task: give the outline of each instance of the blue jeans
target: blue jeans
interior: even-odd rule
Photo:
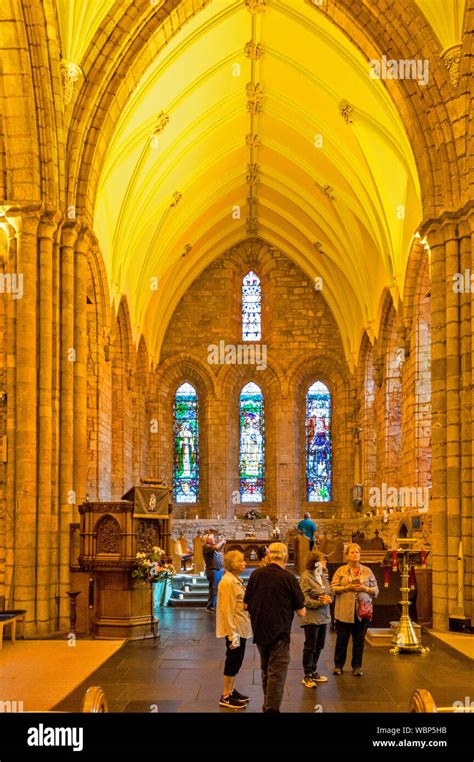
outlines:
[[[208,599],[207,608],[215,608],[217,599],[217,591],[219,583],[223,575],[222,570],[209,570],[206,574],[209,584],[209,594]]]

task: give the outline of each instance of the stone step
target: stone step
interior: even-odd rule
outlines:
[[[387,628],[371,628],[369,627],[366,634],[365,639],[366,643],[373,647],[378,647],[391,648],[393,645],[392,641],[393,637],[393,633],[391,629]]]
[[[179,595],[183,595],[185,599],[188,598],[204,597],[208,595],[208,587],[204,588],[201,588],[193,590],[186,591],[183,589],[173,588],[173,593],[171,594],[178,598],[179,598]]]
[[[191,587],[200,587],[208,585],[208,581],[206,577],[196,576],[192,576],[176,575],[173,579],[173,587],[180,587],[185,585]]]
[[[390,628],[368,628],[365,639],[367,643],[373,647],[382,647],[391,648],[395,645],[393,639],[399,622],[390,622]],[[412,622],[415,631],[418,638],[421,639],[421,627],[417,622]]]
[[[182,599],[176,598],[172,595],[168,602],[168,606],[177,608],[190,607],[196,607],[203,608],[207,606],[207,596],[198,598],[194,597],[192,598]]]

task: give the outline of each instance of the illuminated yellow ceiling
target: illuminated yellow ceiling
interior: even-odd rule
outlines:
[[[97,29],[114,4],[115,0],[56,0],[61,40],[62,56],[66,59],[80,65]]]
[[[415,0],[432,27],[440,41],[443,50],[461,42],[466,0]]]
[[[378,308],[385,286],[401,294],[411,239],[421,219],[420,191],[414,160],[404,126],[382,82],[370,78],[368,64],[356,47],[314,7],[291,0],[270,0],[266,13],[251,17],[242,0],[215,0],[184,26],[144,75],[117,123],[101,173],[94,222],[114,296],[127,294],[135,339],[143,332],[152,356],[157,360],[167,324],[181,296],[203,269],[217,256],[247,236],[249,184],[245,181],[251,152],[244,139],[250,128],[246,89],[252,75],[263,87],[262,111],[253,119],[261,144],[251,156],[260,166],[260,183],[251,190],[258,199],[258,236],[281,249],[311,277],[323,276],[323,293],[337,320],[348,359],[354,361],[364,327],[377,331]],[[264,47],[264,56],[252,64],[243,51],[251,36]],[[160,112],[169,115],[169,123],[152,139]],[[352,107],[347,124],[339,110],[344,101]],[[235,207],[241,206],[241,219],[236,219]],[[175,192],[183,196],[172,206]]]

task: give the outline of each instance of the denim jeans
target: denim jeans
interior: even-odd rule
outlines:
[[[290,657],[290,635],[281,637],[269,644],[256,644],[260,654],[261,666],[262,686],[264,695],[263,712],[279,712],[284,690]]]
[[[217,599],[218,586],[223,574],[222,570],[212,570],[206,573],[209,584],[209,591],[207,607],[210,608],[215,608]]]
[[[303,651],[303,664],[304,674],[307,676],[315,674],[317,671],[318,660],[321,652],[324,647],[326,634],[327,624],[310,624],[304,626],[305,639]]]

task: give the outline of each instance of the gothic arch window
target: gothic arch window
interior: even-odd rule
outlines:
[[[252,382],[248,382],[241,391],[239,403],[240,425],[239,456],[239,470],[240,498],[242,503],[255,503],[264,501],[264,464],[265,460],[264,443],[264,399],[260,387]]]
[[[199,498],[199,442],[198,395],[193,386],[188,383],[183,383],[176,391],[174,402],[174,425],[173,429],[174,439],[174,503],[196,503]]]
[[[308,502],[327,502],[332,500],[332,452],[331,429],[331,395],[326,385],[319,381],[315,381],[309,388],[306,395],[305,437],[306,445],[306,498]]]
[[[243,341],[258,341],[262,339],[261,322],[261,289],[260,280],[254,271],[249,271],[244,277],[242,283],[242,337]]]
[[[363,455],[364,459],[363,468],[363,473],[364,489],[368,489],[375,484],[376,480],[377,452],[377,431],[376,408],[375,402],[376,398],[375,381],[375,372],[373,352],[373,348],[370,344],[366,355],[364,379],[363,424]]]
[[[431,482],[431,318],[430,305],[431,293],[429,269],[429,262],[426,258],[418,293],[416,323],[416,365],[415,388],[415,426],[416,448],[416,464],[417,468],[416,481],[419,486],[429,486]]]
[[[385,458],[386,468],[385,479],[388,484],[395,485],[399,483],[402,452],[402,395],[403,391],[402,380],[402,369],[405,358],[405,353],[396,324],[394,309],[392,307],[391,320],[389,326],[388,343],[385,364],[385,445],[386,449]]]

